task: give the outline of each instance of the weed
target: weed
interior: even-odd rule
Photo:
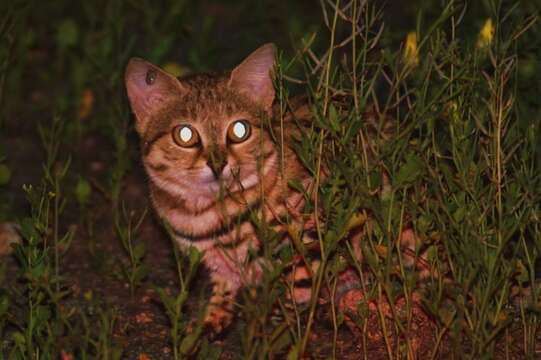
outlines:
[[[148,270],[143,261],[146,253],[145,244],[140,241],[136,243],[134,237],[135,237],[147,213],[145,209],[138,219],[134,220],[134,211],[127,212],[126,208],[123,205],[123,219],[124,223],[116,222],[115,225],[117,234],[121,241],[122,245],[128,256],[128,264],[122,267],[124,277],[128,280],[131,294],[133,297],[136,288],[140,286],[148,274]]]
[[[170,330],[170,334],[173,350],[174,360],[186,358],[195,353],[199,346],[201,341],[203,328],[202,315],[203,306],[200,310],[200,315],[195,323],[189,324],[194,320],[186,316],[185,311],[186,302],[190,293],[191,283],[199,266],[201,260],[202,254],[192,247],[189,249],[187,257],[188,261],[186,273],[183,264],[183,258],[175,245],[174,250],[175,261],[178,279],[180,286],[179,292],[175,295],[171,295],[164,288],[155,288],[165,309],[171,326]],[[208,344],[204,344],[205,352],[209,351],[208,355],[212,354]]]
[[[229,67],[260,43],[275,40],[284,50],[276,67],[277,121],[282,121],[295,92],[307,93],[314,119],[295,145],[296,152],[317,183],[309,192],[294,180],[288,185],[306,193],[305,213],[317,219],[317,242],[304,245],[301,230],[290,228],[291,244],[285,245],[254,213],[253,222],[264,245],[265,267],[260,286],[245,288],[237,308],[241,313],[224,343],[235,350],[220,349],[205,337],[202,321],[203,305],[191,316],[189,299],[202,292],[194,278],[202,255],[190,250],[184,258],[173,245],[179,292],[156,288],[168,320],[167,335],[175,359],[193,357],[213,359],[228,351],[238,358],[301,358],[310,355],[341,359],[349,338],[344,323],[357,332],[364,359],[373,357],[373,342],[387,358],[535,358],[539,337],[539,280],[536,275],[541,251],[539,220],[541,147],[540,123],[539,1],[519,2],[491,0],[474,2],[432,1],[390,2],[383,10],[377,3],[358,0],[320,1],[320,10],[311,5],[237,0],[226,5],[216,2],[167,1],[158,4],[143,0],[84,3],[76,9],[67,1],[36,3],[20,0],[0,3],[0,220],[19,218],[24,242],[14,250],[18,265],[2,262],[0,298],[0,349],[5,358],[121,358],[124,344],[115,339],[127,323],[121,287],[110,286],[109,271],[97,272],[92,261],[101,256],[105,265],[124,255],[124,272],[134,304],[141,300],[136,289],[149,289],[149,274],[163,264],[148,263],[158,240],[144,238],[140,229],[145,214],[134,215],[125,210],[141,166],[123,87],[122,70],[130,56],[141,56],[180,73]],[[312,269],[310,303],[300,305],[291,299],[293,285],[281,271],[299,263]],[[340,307],[340,277],[346,268],[356,271],[363,299],[346,311]],[[118,303],[82,301],[79,291],[103,283],[105,292],[113,292]],[[428,334],[418,331],[419,308],[435,322]],[[76,228],[86,229],[91,256],[74,246],[84,238]],[[407,247],[401,245],[404,231],[415,233],[415,241]],[[33,184],[24,187],[29,206],[23,205],[20,184]],[[284,145],[284,133],[273,133],[277,145]],[[352,227],[362,225],[362,237],[352,236]],[[45,151],[43,157],[32,155],[39,143]],[[44,123],[43,114],[58,114]],[[116,235],[119,247],[108,243]],[[312,339],[324,336],[326,345]],[[328,303],[318,302],[327,293]]]

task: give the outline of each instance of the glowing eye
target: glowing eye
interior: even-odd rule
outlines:
[[[179,146],[186,147],[191,147],[199,143],[199,136],[197,132],[194,128],[189,125],[181,125],[174,128],[173,133],[173,139]]]
[[[180,139],[184,142],[189,142],[193,136],[193,131],[188,127],[182,127],[184,128],[180,129],[179,136],[180,134]]]
[[[245,124],[241,122],[236,122],[233,127],[233,132],[235,136],[239,138],[243,138],[245,136],[247,132],[247,128]]]
[[[238,120],[233,123],[229,128],[228,133],[228,138],[233,142],[238,143],[244,141],[249,137],[250,133],[250,127],[248,122],[244,120]]]

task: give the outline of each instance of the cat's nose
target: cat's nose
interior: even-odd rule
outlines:
[[[216,179],[219,179],[221,174],[222,174],[223,170],[227,163],[226,159],[222,157],[216,157],[218,158],[208,159],[207,164],[213,173]]]

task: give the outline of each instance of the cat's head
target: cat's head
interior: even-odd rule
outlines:
[[[275,147],[266,131],[265,123],[271,112],[275,93],[272,81],[272,73],[275,57],[275,47],[270,43],[256,50],[231,72],[221,75],[203,74],[177,79],[151,63],[135,58],[130,60],[125,75],[127,91],[131,106],[136,118],[136,127],[141,139],[144,164],[153,184],[161,190],[180,199],[185,206],[195,211],[201,211],[210,206],[221,197],[239,195],[258,186],[264,177],[274,173],[277,165],[277,156]]]

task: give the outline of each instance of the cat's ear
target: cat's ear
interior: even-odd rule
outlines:
[[[180,94],[184,90],[181,84],[176,78],[152,64],[139,58],[131,58],[127,66],[125,73],[125,82],[128,96],[132,109],[136,116],[136,128],[140,133],[144,132],[145,127],[150,115],[158,109],[169,99]]]
[[[275,45],[271,43],[262,46],[249,55],[246,59],[231,72],[231,76],[228,84],[233,87],[238,91],[246,95],[256,102],[262,105],[266,110],[270,110],[275,94],[272,78],[272,73],[275,60]]]

